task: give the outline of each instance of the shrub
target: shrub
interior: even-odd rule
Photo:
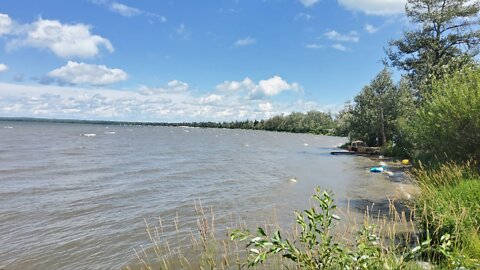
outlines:
[[[354,243],[337,238],[334,232],[336,223],[340,218],[334,214],[336,207],[332,195],[328,192],[317,189],[317,193],[313,197],[318,204],[318,208],[313,207],[302,212],[296,212],[296,222],[300,228],[300,234],[294,239],[284,238],[278,229],[269,237],[263,228],[258,228],[256,234],[252,235],[249,230],[235,230],[230,235],[232,240],[248,240],[247,248],[249,252],[247,266],[254,267],[266,262],[268,258],[280,255],[287,260],[283,260],[283,267],[289,269],[421,269],[414,260],[425,250],[431,248],[428,241],[413,249],[403,247],[394,242],[396,237],[395,232],[391,233],[393,238],[387,239],[382,239],[380,230],[374,225],[369,225],[366,217],[364,225],[357,231]],[[392,247],[388,246],[388,242],[393,243]]]
[[[438,81],[434,83],[431,95],[427,96],[424,102],[419,109],[413,123],[414,140],[418,158],[424,161],[441,162],[450,160],[461,161],[466,161],[472,159],[480,160],[480,69],[473,69],[470,68],[459,71],[451,76]]]

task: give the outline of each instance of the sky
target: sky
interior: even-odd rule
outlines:
[[[350,100],[383,68],[384,49],[390,40],[400,37],[408,23],[404,14],[405,0],[208,0],[204,1],[164,0],[16,0],[0,2],[0,117],[24,117],[168,122],[197,121],[224,121],[267,118],[274,115],[315,110],[334,113],[341,109],[345,101]]]

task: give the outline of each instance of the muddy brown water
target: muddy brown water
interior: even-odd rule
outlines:
[[[369,159],[353,156],[331,156],[330,152],[338,145],[345,142],[347,138],[257,131],[161,127],[123,126],[22,122],[0,122],[0,269],[119,269],[134,257],[133,248],[148,244],[144,221],[160,216],[166,221],[178,218],[178,224],[195,226],[196,218],[193,209],[193,201],[198,198],[205,207],[214,209],[217,220],[216,228],[226,227],[233,212],[236,219],[260,223],[273,213],[280,224],[290,225],[294,220],[292,211],[309,207],[309,198],[317,186],[334,192],[337,205],[361,212],[368,205],[385,203],[387,198],[404,192],[402,181],[393,181],[385,175],[370,173],[368,168],[377,164]],[[175,238],[172,233],[172,246]]]

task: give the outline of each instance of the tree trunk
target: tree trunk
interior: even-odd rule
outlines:
[[[386,144],[385,124],[383,108],[380,108],[380,142],[380,146],[385,146]]]

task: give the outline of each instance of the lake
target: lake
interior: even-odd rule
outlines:
[[[316,186],[334,191],[337,204],[360,211],[368,204],[385,201],[387,196],[394,196],[403,185],[383,175],[370,173],[367,168],[377,164],[366,158],[351,156],[331,156],[330,152],[338,145],[345,142],[347,138],[257,131],[168,127],[120,126],[5,121],[0,124],[0,269],[118,269],[127,264],[134,256],[133,249],[149,243],[145,230],[144,218],[150,220],[160,217],[167,223],[178,217],[179,225],[195,225],[194,200],[201,200],[203,206],[213,209],[217,218],[217,227],[227,227],[229,217],[255,224],[274,216],[282,226],[294,222],[293,210],[306,208]]]

